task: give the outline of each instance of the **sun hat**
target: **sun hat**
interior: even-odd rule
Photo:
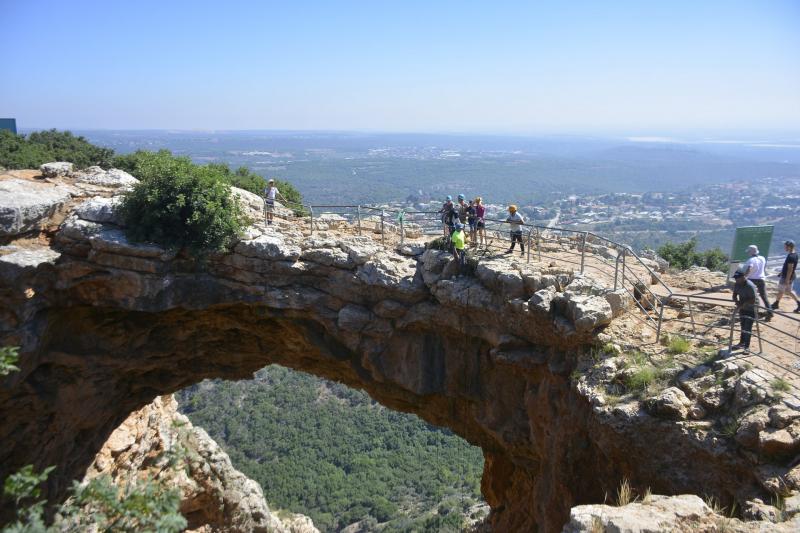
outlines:
[[[734,278],[744,277],[744,272],[741,272],[743,271],[737,269],[733,275]]]
[[[752,244],[747,247],[747,252],[751,254],[757,255],[759,252],[758,248],[756,245]]]
[[[269,178],[268,183],[274,183],[275,181],[274,179],[270,179]]]
[[[790,239],[789,239],[784,242],[784,246],[795,247],[795,243],[794,240]]]
[[[464,225],[460,223],[456,223],[455,225],[455,229],[459,230],[464,228]]]

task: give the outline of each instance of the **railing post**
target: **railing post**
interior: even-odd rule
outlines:
[[[755,315],[756,332],[758,337],[759,349],[759,353],[763,353],[763,347],[761,338],[760,327],[760,322],[758,308],[756,304],[754,316]]]
[[[403,213],[401,210],[400,217],[400,241],[401,245],[404,244],[404,218]]]
[[[313,206],[309,206],[310,218],[310,235],[314,236],[313,235],[313,230],[314,232],[313,223],[314,216],[313,213]]]
[[[384,222],[384,218],[385,212],[382,208],[381,211],[381,222],[380,220],[381,226],[381,241],[382,245],[385,245],[385,239]]]
[[[728,353],[730,354],[733,345],[733,341],[735,321],[737,311],[735,307],[731,314],[731,321],[729,338],[728,349]]]
[[[357,215],[358,235],[360,236],[362,235],[361,218],[361,210],[360,203],[357,207]]]
[[[691,297],[687,295],[687,303],[689,307],[690,318],[691,322],[693,335],[697,336],[696,335],[696,329],[695,322],[693,314],[693,308],[691,302]]]
[[[541,262],[541,235],[539,231],[537,231],[536,236],[536,244],[538,261]]]
[[[582,236],[581,255],[580,273],[584,273],[585,255],[586,244],[587,236],[588,232],[584,232]]]
[[[619,264],[621,256],[625,254],[625,250],[623,247],[622,254],[618,253],[616,259],[615,263],[614,280],[614,290],[616,291],[618,288],[618,284]]]
[[[527,242],[528,249],[527,254],[527,263],[530,263],[531,247],[531,233],[533,230],[528,229]]]
[[[624,289],[625,274],[626,262],[626,258],[628,250],[627,245],[623,250],[622,262],[621,279],[621,284]]]
[[[659,316],[658,321],[656,333],[656,344],[660,341],[662,325],[664,308],[664,303],[662,299],[658,297],[658,301],[660,304]],[[656,294],[650,293],[655,297]]]

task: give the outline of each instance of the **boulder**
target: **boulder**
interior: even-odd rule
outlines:
[[[234,251],[248,257],[252,257],[275,261],[295,261],[300,257],[301,253],[300,247],[296,245],[286,243],[281,235],[276,232],[265,234],[257,238],[249,241],[242,241],[235,246]]]
[[[0,237],[10,237],[38,230],[71,198],[72,189],[64,186],[43,182],[35,182],[13,178],[0,181]]]
[[[113,168],[105,170],[98,166],[93,166],[81,171],[70,172],[70,176],[79,182],[94,185],[112,188],[129,188],[140,181],[123,170]]]
[[[555,289],[551,286],[535,292],[533,296],[528,301],[530,309],[542,313],[549,313],[551,310],[553,301],[556,295]]]
[[[662,418],[677,420],[682,420],[686,418],[688,413],[688,408],[691,403],[682,390],[676,387],[669,387],[661,392],[657,395],[647,400],[645,404],[649,412],[655,416]]]
[[[119,213],[117,209],[120,203],[119,197],[109,198],[97,196],[85,201],[75,208],[75,213],[80,219],[93,222],[102,223],[109,223],[118,225],[122,225],[122,221]]]
[[[618,317],[634,304],[629,293],[624,289],[618,289],[618,290],[605,293],[604,297],[612,309],[612,313],[613,317]]]
[[[569,292],[564,294],[569,315],[577,332],[589,332],[600,326],[608,325],[611,321],[613,317],[611,307],[604,297],[597,296],[577,295]]]
[[[73,163],[69,162],[52,162],[50,163],[46,163],[40,166],[39,169],[43,177],[48,178],[56,178],[69,175],[73,170]]]

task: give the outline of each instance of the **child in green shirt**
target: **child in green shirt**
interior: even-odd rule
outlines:
[[[451,235],[451,241],[453,248],[453,253],[454,257],[459,263],[459,273],[462,273],[465,265],[465,240],[464,225],[460,222],[455,224],[455,229]]]

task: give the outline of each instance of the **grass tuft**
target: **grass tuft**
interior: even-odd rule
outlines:
[[[623,478],[623,479],[617,491],[617,506],[624,506],[635,501],[633,490],[627,478]]]
[[[787,381],[782,378],[776,378],[771,381],[771,386],[774,392],[786,392],[790,390],[791,386],[788,381]]]
[[[685,338],[681,336],[671,336],[668,343],[667,350],[668,353],[673,355],[682,354],[688,352],[691,346],[689,341]]]

